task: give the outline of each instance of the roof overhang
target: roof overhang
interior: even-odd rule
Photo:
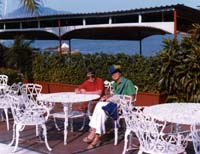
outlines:
[[[158,29],[150,27],[104,27],[102,28],[94,28],[80,29],[74,30],[70,32],[66,33],[62,36],[62,39],[67,40],[72,38],[79,39],[89,39],[108,40],[141,40],[152,35],[163,35],[167,33],[167,32],[160,29]]]
[[[13,39],[17,36],[21,35],[25,37],[24,38],[28,39],[29,40],[57,40],[59,39],[58,36],[52,33],[47,31],[35,30],[11,30],[9,31],[1,31],[0,34],[0,39]]]

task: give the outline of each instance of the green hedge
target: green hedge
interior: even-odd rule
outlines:
[[[141,92],[142,91],[155,92],[159,92],[158,85],[158,80],[159,76],[157,72],[156,64],[159,63],[159,58],[155,57],[145,57],[138,55],[134,55],[132,56],[122,53],[114,55],[102,53],[89,54],[83,55],[64,55],[45,53],[36,53],[32,61],[32,68],[33,80],[37,80],[44,81],[61,83],[80,84],[85,80],[86,71],[87,67],[92,66],[96,71],[97,76],[101,77],[105,80],[112,80],[108,72],[108,66],[113,63],[116,64],[120,64],[122,67],[123,75],[128,78],[132,80],[135,84],[139,86]]]
[[[17,70],[15,70],[7,68],[0,68],[0,74],[4,74],[8,76],[8,85],[12,85],[14,83],[22,82],[23,80],[23,74],[22,74]]]

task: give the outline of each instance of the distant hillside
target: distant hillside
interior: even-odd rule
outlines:
[[[27,17],[31,17],[36,16],[36,15],[29,12],[26,8],[22,7],[6,15],[4,18],[16,18]],[[39,9],[39,15],[42,16],[50,15],[65,14],[70,14],[70,12],[66,11],[59,11],[46,7],[41,6]]]

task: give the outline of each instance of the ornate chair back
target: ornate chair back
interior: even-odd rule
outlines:
[[[4,97],[7,91],[8,87],[7,83],[8,81],[8,76],[3,74],[1,74],[0,77],[0,119],[4,120],[3,113],[4,112],[6,117],[7,129],[8,130],[9,130],[9,126],[8,111],[9,105],[7,101],[5,99],[5,97]]]
[[[27,100],[28,96],[26,93],[22,93],[24,94],[19,96],[15,95],[9,95],[11,94],[6,95],[7,99],[8,100],[9,100],[10,105],[14,120],[13,129],[13,138],[11,143],[9,144],[12,145],[16,139],[14,151],[15,152],[18,146],[19,140],[19,132],[23,130],[27,125],[35,125],[36,127],[36,135],[38,135],[38,126],[40,125],[43,129],[43,135],[45,139],[45,142],[47,149],[51,151],[51,149],[48,144],[47,139],[47,131],[45,123],[48,118],[50,105],[51,107],[53,103],[38,101],[37,102],[32,99],[28,99]]]
[[[105,92],[106,96],[108,94],[113,94],[112,87],[112,83],[113,85],[114,81],[110,81],[106,80],[104,82]]]
[[[193,145],[195,152],[195,154],[200,154],[200,123],[193,123],[195,124],[191,125],[191,133],[192,137]]]
[[[42,86],[38,84],[30,83],[26,83],[28,84],[23,84],[21,88],[21,91],[20,91],[22,95],[25,94],[25,96],[29,97],[27,98],[34,101],[37,99],[37,95],[40,94],[42,90]]]
[[[0,86],[7,86],[8,78],[8,76],[3,74],[1,74],[0,77]]]
[[[132,139],[132,133],[135,133],[138,127],[138,122],[140,114],[142,114],[142,110],[143,108],[134,107],[133,103],[131,101],[127,101],[126,96],[121,96],[120,98],[120,102],[119,102],[123,117],[125,119],[126,127],[125,135],[124,140],[124,146],[122,154],[124,154],[129,150],[137,150],[140,148],[137,145],[133,144]],[[128,145],[129,143],[129,147]]]
[[[135,86],[135,95],[133,101],[135,103],[137,99],[138,90],[138,86],[135,85],[134,88]]]
[[[167,133],[165,127],[166,129],[166,121],[159,121],[149,116],[145,115],[142,113],[140,113],[136,121],[135,126],[132,125],[131,127],[134,127],[136,135],[139,141],[140,145],[139,153],[141,154],[142,152],[154,154],[164,154],[169,153],[169,154],[186,152],[185,151],[186,146],[187,148],[187,142],[189,135],[189,133],[183,132]]]

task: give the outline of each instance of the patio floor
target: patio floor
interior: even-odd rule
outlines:
[[[18,149],[16,153],[17,154],[73,154],[121,154],[123,149],[123,143],[124,145],[123,137],[124,131],[122,128],[119,132],[119,139],[117,147],[113,145],[114,141],[114,135],[111,127],[109,127],[109,131],[106,135],[102,136],[102,145],[94,149],[90,150],[86,150],[87,144],[81,141],[88,133],[89,128],[87,125],[83,131],[77,131],[80,126],[80,121],[78,118],[74,124],[74,133],[69,130],[68,131],[68,144],[66,145],[63,144],[63,131],[58,132],[55,127],[53,122],[54,121],[50,119],[47,123],[48,133],[48,140],[50,147],[53,149],[50,153],[47,149],[43,141],[40,141],[39,138],[35,137],[35,127],[29,126],[25,127],[25,128],[20,134],[19,148]],[[12,125],[13,121],[11,119],[10,121],[10,128],[11,128],[8,132],[6,128],[6,123],[2,121],[0,123],[0,152],[3,154],[3,153],[7,154],[12,153],[14,146],[10,147],[6,145],[11,142],[12,136]],[[187,146],[186,152],[189,154],[194,154],[192,143],[189,143],[188,148]],[[132,150],[127,152],[127,154],[137,154],[138,150]],[[133,144],[138,144],[136,137],[132,140],[136,143]],[[62,126],[63,122],[63,121],[59,120],[59,125]],[[107,121],[108,125],[112,123],[112,121]]]

